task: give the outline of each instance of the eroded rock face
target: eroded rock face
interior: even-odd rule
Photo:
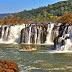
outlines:
[[[1,60],[0,61],[0,72],[19,72],[19,70],[17,64],[11,61]]]

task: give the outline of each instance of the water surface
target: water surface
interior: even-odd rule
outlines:
[[[53,46],[41,45],[23,45],[25,44],[21,45],[20,44],[18,45],[5,45],[1,44],[0,47],[0,59],[6,60],[4,59],[9,60],[15,61],[18,65],[20,70],[20,72],[72,72],[72,54],[70,53],[63,53],[61,54],[62,53],[58,54],[54,53],[54,54],[46,52],[51,49],[49,48]],[[36,51],[28,52],[20,52],[19,49],[25,48],[30,47],[28,46],[38,49]]]

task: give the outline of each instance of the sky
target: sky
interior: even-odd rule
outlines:
[[[43,6],[47,6],[48,4],[52,4],[60,1],[64,1],[62,0],[0,0],[0,14],[6,13],[10,13],[19,12],[25,10],[29,10],[37,8]]]

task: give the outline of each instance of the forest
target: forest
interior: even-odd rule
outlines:
[[[10,15],[6,14],[8,15],[0,19],[0,24],[16,24],[27,23],[31,23],[35,22],[38,23],[38,22],[42,23],[47,22],[48,23],[49,22],[53,22],[57,23],[58,22],[67,23],[71,24],[72,22],[72,0],[67,0],[65,1],[61,1],[54,4],[48,5],[49,6],[40,7],[36,9],[29,10],[25,10],[17,13],[8,14]]]

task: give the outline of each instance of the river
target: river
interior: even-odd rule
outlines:
[[[13,45],[14,44],[8,45],[10,44],[6,45],[2,44],[0,46],[0,59],[3,60],[10,60],[14,61],[18,64],[20,72],[72,72],[72,54],[70,53],[59,53],[61,54],[57,53],[51,53],[47,52],[50,48],[51,47],[53,46],[41,45],[27,45],[23,44]],[[37,49],[36,51],[26,52],[20,52],[19,49],[26,48],[27,47],[30,46]]]

